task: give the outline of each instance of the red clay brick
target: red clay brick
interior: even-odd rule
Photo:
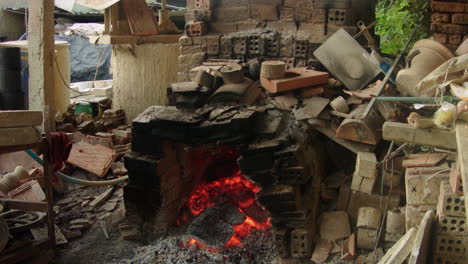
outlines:
[[[432,16],[432,22],[437,23],[450,23],[451,21],[451,14],[447,13],[434,13]]]
[[[445,24],[436,23],[432,23],[431,26],[431,30],[434,32],[442,33],[455,34],[459,34],[464,35],[468,34],[468,27],[463,25]]]
[[[452,15],[452,23],[455,24],[461,24],[465,25],[468,24],[468,13],[457,13]]]
[[[448,42],[448,35],[444,33],[434,33],[433,36],[434,36],[434,40],[440,43],[444,44]]]
[[[462,35],[449,35],[448,40],[450,44],[454,44],[457,45],[461,44],[463,37],[462,39]]]
[[[450,12],[454,13],[459,12],[464,12],[465,10],[465,5],[464,3],[452,2],[445,2],[433,1],[432,4],[432,10],[435,12]]]

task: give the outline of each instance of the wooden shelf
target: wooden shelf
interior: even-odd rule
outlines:
[[[95,44],[109,44],[113,45],[122,44],[137,44],[158,43],[165,44],[178,43],[181,35],[160,35],[138,36],[131,36],[133,35],[125,36],[116,36],[105,35],[101,36],[89,36],[90,43]]]

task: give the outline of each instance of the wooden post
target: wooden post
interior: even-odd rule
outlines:
[[[46,197],[47,201],[48,229],[49,242],[53,250],[55,247],[55,236],[53,204],[53,192],[51,179],[54,164],[49,164],[50,157],[51,153],[49,153],[50,145],[50,132],[55,130],[55,116],[56,110],[54,94],[55,83],[54,76],[55,56],[54,52],[55,48],[54,33],[54,0],[40,0],[38,1],[29,1],[29,23],[28,28],[29,50],[29,93],[30,109],[37,110],[42,110],[44,113],[44,130],[46,134],[46,138],[44,146],[44,166]]]
[[[55,57],[54,50],[54,0],[41,0],[39,1],[29,1],[29,19],[28,30],[29,48],[28,52],[29,60],[29,106],[31,110],[43,110],[44,106],[49,108],[49,115],[45,116],[44,127],[45,131],[55,131],[55,117],[56,111],[54,93],[54,61]]]
[[[465,208],[468,204],[468,194],[467,196],[468,188],[468,124],[464,121],[458,120],[456,124],[456,134],[457,148],[459,164],[460,164],[461,176],[463,185],[463,189],[465,193]],[[468,219],[468,213],[466,217]]]

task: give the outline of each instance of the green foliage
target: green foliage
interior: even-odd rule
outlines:
[[[413,41],[428,37],[430,14],[429,4],[430,0],[379,0],[376,9],[376,18],[378,23],[375,29],[376,34],[380,36],[380,47],[383,53],[397,55],[406,42],[414,28],[419,28]]]

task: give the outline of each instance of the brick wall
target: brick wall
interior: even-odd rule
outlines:
[[[212,0],[187,0],[187,12],[186,16],[187,30],[192,37],[184,37],[180,39],[179,76],[179,81],[190,81],[190,69],[200,65],[205,59],[239,59],[243,62],[259,56],[269,59],[274,59],[286,61],[292,66],[304,66],[314,59],[312,55],[313,51],[330,36],[339,29],[343,28],[353,35],[357,32],[357,21],[362,20],[370,24],[374,19],[374,0]]]
[[[435,40],[445,45],[454,52],[458,47],[468,36],[468,0],[448,1],[440,1],[432,1],[432,20],[431,29]]]

